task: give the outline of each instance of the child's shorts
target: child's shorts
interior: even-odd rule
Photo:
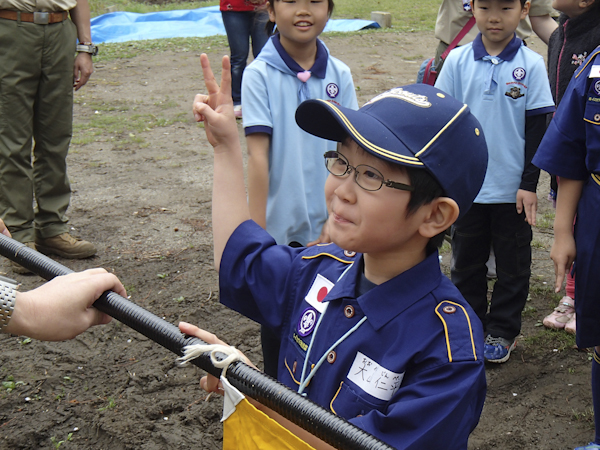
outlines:
[[[586,348],[600,345],[600,282],[600,232],[600,176],[592,175],[584,185],[581,198],[578,204],[576,221],[574,233],[577,251],[575,265],[575,306],[577,318],[577,326],[576,341],[579,348]]]

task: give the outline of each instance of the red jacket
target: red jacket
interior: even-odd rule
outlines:
[[[263,0],[262,2],[255,0],[220,0],[220,11],[253,11],[265,6],[266,0]]]

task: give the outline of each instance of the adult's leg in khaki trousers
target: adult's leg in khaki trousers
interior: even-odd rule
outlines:
[[[0,116],[0,212],[14,238],[22,242],[32,242],[35,238],[34,223],[43,237],[49,237],[67,231],[65,212],[70,201],[70,188],[66,172],[66,160],[72,128],[72,73],[75,44],[75,27],[70,21],[49,25],[41,25],[0,19]],[[34,189],[39,210],[36,216],[33,209]],[[36,139],[35,149],[32,154],[32,136]]]

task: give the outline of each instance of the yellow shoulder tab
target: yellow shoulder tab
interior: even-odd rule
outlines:
[[[436,307],[436,313],[442,322],[444,329],[449,362],[457,361],[477,360],[477,356],[475,346],[471,321],[466,309],[458,303],[446,300],[439,303]]]

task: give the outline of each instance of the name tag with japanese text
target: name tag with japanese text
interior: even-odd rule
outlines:
[[[348,374],[348,379],[353,382],[370,395],[384,401],[389,401],[400,387],[404,373],[396,373],[391,371],[380,365],[375,361],[358,351]]]

